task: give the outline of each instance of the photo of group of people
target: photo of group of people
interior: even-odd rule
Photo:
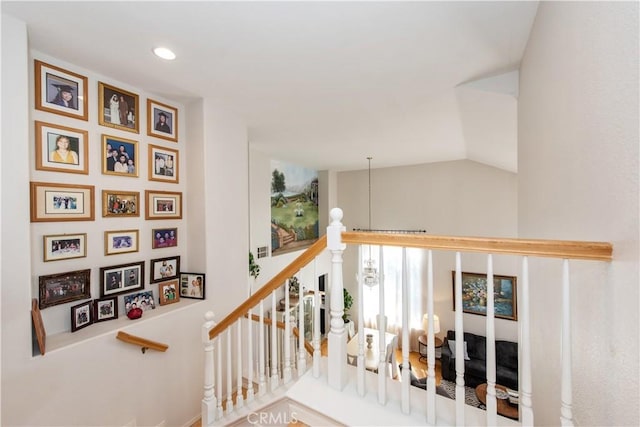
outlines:
[[[67,234],[63,235],[53,235],[43,236],[44,257],[44,261],[55,261],[67,259],[85,257],[86,255],[86,234]]]
[[[128,314],[130,310],[137,308],[141,309],[143,312],[149,310],[156,308],[155,303],[153,297],[153,293],[151,290],[123,296],[124,297],[125,313]]]
[[[166,282],[159,284],[160,300],[160,305],[164,305],[174,303],[179,301],[180,297],[177,290],[178,284],[178,280],[174,280]]]
[[[196,273],[181,273],[180,278],[180,297],[199,299],[204,299],[205,291],[205,279],[204,274]]]
[[[51,246],[50,250],[51,254],[55,256],[74,255],[81,255],[80,238],[73,238],[71,239],[59,239],[51,241]]]
[[[167,154],[155,153],[155,174],[161,176],[174,177],[174,160],[173,155]]]
[[[76,210],[78,205],[77,197],[68,195],[53,195],[53,206],[54,210]]]
[[[152,232],[153,236],[152,249],[162,248],[169,247],[173,247],[177,246],[177,228],[169,228],[165,229],[154,229]]]
[[[138,198],[136,194],[126,194],[108,193],[106,199],[106,215],[134,215],[138,213],[137,200]]]
[[[174,256],[176,257],[163,258],[151,260],[151,283],[155,283],[163,281],[170,279],[177,278],[180,270],[180,256]]]
[[[117,297],[109,298],[95,300],[95,322],[98,322],[106,320],[114,319],[118,317],[118,310]]]
[[[137,151],[136,142],[132,141],[103,136],[104,141],[105,151],[103,162],[103,173],[110,174],[125,174],[133,176],[138,176],[136,163]]]
[[[74,332],[93,323],[92,309],[92,305],[90,301],[71,307],[72,317],[72,324],[71,331]]]
[[[138,133],[137,112],[138,114],[138,96],[121,89],[99,82],[99,94],[101,102],[100,117],[100,124]]]

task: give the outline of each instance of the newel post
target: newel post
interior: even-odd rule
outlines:
[[[205,314],[205,322],[202,327],[201,336],[205,354],[204,361],[204,393],[201,405],[202,426],[207,426],[215,421],[216,408],[217,404],[215,395],[214,382],[214,340],[209,338],[209,332],[215,325],[213,311],[207,311]]]
[[[333,208],[330,213],[330,223],[327,229],[327,246],[332,255],[331,260],[330,314],[330,331],[328,335],[328,384],[336,390],[342,390],[347,382],[347,338],[343,318],[344,311],[343,282],[343,274],[342,270],[343,260],[342,256],[346,245],[341,242],[341,233],[346,228],[342,225],[343,211],[339,208]]]

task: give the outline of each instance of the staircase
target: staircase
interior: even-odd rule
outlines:
[[[206,313],[201,335],[205,353],[204,392],[202,403],[202,425],[285,425],[293,423],[312,425],[524,425],[533,426],[529,288],[529,258],[555,258],[560,265],[562,306],[561,400],[558,404],[560,424],[573,425],[571,386],[571,305],[569,260],[584,260],[605,263],[611,261],[612,247],[609,243],[567,241],[394,234],[363,232],[346,232],[341,222],[342,211],[336,208],[331,211],[331,221],[326,234],[220,322],[215,324],[213,312]],[[429,317],[427,391],[410,386],[408,369],[402,369],[402,382],[391,380],[387,374],[388,365],[384,357],[384,334],[380,340],[380,359],[376,373],[365,370],[362,308],[362,252],[360,248],[358,300],[359,353],[356,366],[347,365],[347,335],[343,321],[343,287],[342,256],[347,244],[423,248],[427,259],[427,277],[424,285],[427,295]],[[495,348],[495,332],[493,279],[494,257],[519,256],[521,263],[518,306],[520,335],[519,352],[520,420],[516,421],[497,415],[495,355],[490,349]],[[487,343],[487,411],[465,405],[462,291],[462,253],[481,253],[486,257],[487,285],[486,339]],[[433,254],[437,251],[454,252],[455,258],[456,401],[435,394],[435,359],[433,321]],[[289,321],[279,323],[266,320],[265,313],[269,306],[274,314],[280,295],[284,294],[285,312],[289,312],[288,279],[304,268],[314,268],[314,260],[327,249],[331,255],[330,287],[329,293],[331,319],[328,337],[328,357],[322,357],[320,351],[319,291],[317,280],[311,290],[315,296],[312,343],[306,342],[301,303],[298,328]],[[285,338],[282,351],[274,344],[267,350],[265,344],[265,328],[269,328],[273,337],[282,330]],[[379,329],[384,330],[384,304],[380,303]],[[246,399],[241,394],[233,401],[233,390],[240,390],[247,385]],[[402,349],[404,367],[408,367],[408,345]],[[402,342],[409,342],[408,327],[402,327]],[[384,277],[381,273],[379,287],[383,293]],[[281,365],[267,362],[282,360]],[[402,325],[409,325],[407,316]]]

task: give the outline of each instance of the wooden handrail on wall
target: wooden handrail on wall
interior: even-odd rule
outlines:
[[[118,331],[116,338],[120,340],[131,344],[140,346],[142,353],[145,353],[147,349],[151,349],[159,351],[164,352],[168,349],[168,345],[132,335],[121,331]]]
[[[351,244],[367,244],[412,247],[430,249],[517,255],[603,261],[612,261],[612,249],[611,243],[603,242],[553,240],[446,236],[401,234],[368,232],[345,232],[341,233],[342,243]],[[321,252],[326,248],[326,236],[323,236],[291,263],[213,328],[208,334],[211,339],[218,335],[285,282],[287,278],[291,277],[310,262]]]
[[[314,349],[312,345],[305,338],[304,343],[305,349],[309,355],[313,356]],[[285,328],[285,323],[280,321],[276,321],[276,328],[284,330]],[[272,319],[268,318],[263,318],[263,323],[266,325],[272,325]],[[299,330],[296,326],[292,330],[294,335],[299,339]],[[256,315],[252,315],[252,320],[260,323],[260,316]],[[245,314],[244,318],[248,318],[248,314]]]

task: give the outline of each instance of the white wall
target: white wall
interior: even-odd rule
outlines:
[[[372,229],[424,229],[430,234],[439,235],[517,237],[517,176],[513,173],[467,160],[378,169],[372,169],[371,174]],[[344,223],[348,230],[368,227],[368,170],[338,173],[338,206],[344,210]],[[440,336],[445,336],[448,329],[454,330],[454,319],[451,271],[455,269],[454,253],[434,251],[435,312],[440,317],[441,327]],[[355,248],[349,248],[345,254],[344,283],[354,298],[352,318],[357,318],[355,277],[357,266],[357,253]],[[518,341],[517,322],[496,318],[496,338]],[[463,271],[486,273],[486,256],[465,255],[463,259]],[[518,276],[518,266],[511,259],[495,257],[495,274]],[[484,316],[464,314],[465,330],[485,336]],[[426,294],[422,305],[426,308]]]
[[[614,245],[613,263],[572,262],[573,399],[576,425],[640,425],[638,379],[638,323],[638,233],[638,139],[638,2],[541,2],[521,67],[519,110],[519,237],[531,237],[607,241]],[[560,264],[553,262],[539,262],[532,270],[532,343],[534,372],[545,372],[533,378],[535,425],[559,425]]]

